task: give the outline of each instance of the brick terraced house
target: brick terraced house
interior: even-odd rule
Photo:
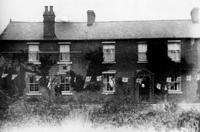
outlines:
[[[95,13],[91,10],[87,10],[87,22],[56,22],[53,6],[45,6],[45,10],[43,16],[43,22],[19,22],[11,20],[6,28],[2,33],[0,37],[1,44],[0,49],[1,61],[0,82],[3,87],[12,87],[21,94],[35,96],[46,94],[45,87],[57,94],[59,93],[63,96],[73,96],[76,94],[75,89],[86,89],[94,84],[100,84],[98,90],[100,95],[107,96],[111,96],[117,94],[118,88],[127,89],[133,100],[137,102],[144,102],[142,101],[152,102],[159,98],[163,93],[169,95],[166,97],[170,100],[177,100],[196,101],[200,84],[200,25],[198,15],[198,8],[193,8],[191,12],[191,19],[185,20],[159,20],[137,21],[121,21],[95,22]]]

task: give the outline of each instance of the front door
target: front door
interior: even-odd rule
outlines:
[[[135,91],[136,101],[142,103],[148,102],[152,102],[153,100],[153,95],[154,91],[153,87],[154,89],[153,83],[154,85],[153,80],[153,73],[152,73],[147,70],[143,70],[145,69],[141,70],[137,73],[136,78],[136,82],[135,89],[136,87]]]

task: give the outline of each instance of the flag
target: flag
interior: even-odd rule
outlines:
[[[11,80],[13,80],[19,75],[16,74],[12,74]]]
[[[171,77],[167,77],[166,82],[171,83],[171,79],[173,79]]]
[[[128,82],[128,77],[122,77],[122,82]]]
[[[76,77],[74,77],[74,82],[76,82]]]
[[[101,81],[102,80],[102,76],[97,76],[96,80],[97,78],[97,81]]]
[[[84,86],[85,89],[91,80],[91,76],[86,76]]]
[[[166,92],[167,88],[167,85],[165,85],[164,89]]]
[[[186,78],[187,81],[191,81],[191,75],[187,75]]]
[[[8,74],[3,73],[1,77],[1,78],[5,78]]]
[[[90,82],[91,80],[91,76],[86,76],[85,82]]]
[[[40,76],[36,76],[36,81],[40,81],[38,80],[42,77]]]
[[[50,90],[51,89],[51,85],[52,79],[50,78],[47,86]]]
[[[159,83],[157,83],[156,88],[160,90],[161,90],[161,84]]]
[[[197,74],[197,81],[199,81],[200,79],[200,74]]]

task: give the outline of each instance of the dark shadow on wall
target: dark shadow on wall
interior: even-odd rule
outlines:
[[[181,62],[178,62],[178,63],[171,60],[168,56],[167,46],[166,41],[162,40],[153,40],[148,43],[147,57],[148,61],[148,62],[147,66],[149,70],[155,74],[155,80],[156,84],[157,82],[162,84],[162,87],[166,82],[166,77],[174,75],[182,75],[188,73],[193,68],[193,64],[188,64],[184,58],[181,58]],[[162,91],[155,88],[155,94],[163,94],[160,92]]]

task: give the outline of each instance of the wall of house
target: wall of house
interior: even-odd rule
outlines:
[[[135,98],[135,82],[136,70],[145,68],[148,69],[148,63],[137,63],[137,42],[141,41],[145,41],[149,44],[153,44],[156,42],[161,45],[163,45],[166,49],[167,41],[168,39],[146,39],[142,40],[111,40],[115,41],[116,55],[116,64],[101,64],[106,65],[108,69],[117,71],[116,76],[119,80],[122,77],[128,77],[128,82],[121,85],[119,85],[125,89],[128,89],[129,93],[133,96],[133,101]],[[185,62],[193,68],[186,68],[186,72],[182,74],[182,86],[183,94],[169,94],[168,97],[169,100],[186,101],[193,101],[197,100],[197,81],[194,79],[200,69],[200,40],[196,39],[181,39],[182,43],[181,55]],[[73,71],[78,75],[80,75],[84,78],[87,74],[88,69],[90,62],[85,57],[86,54],[92,51],[98,50],[103,47],[102,41],[95,40],[91,41],[71,41],[70,48],[71,53],[70,56],[72,62],[71,69]],[[53,62],[52,66],[56,66],[56,63],[58,59],[58,55],[55,51],[59,51],[59,47],[56,41],[46,41],[40,43],[40,51],[48,51],[48,53],[42,53],[41,57],[42,56],[49,56]],[[9,41],[2,44],[0,51],[10,51],[8,52],[15,51],[21,52],[24,51],[27,55],[28,48],[27,43],[22,41],[20,42],[16,42]],[[4,54],[3,55],[8,57],[12,60],[15,53]],[[186,75],[192,75],[192,81],[186,81]],[[27,56],[23,56],[24,60],[27,60]],[[55,70],[59,70],[56,67]],[[164,51],[163,53],[168,53]],[[159,61],[158,64],[159,66]],[[21,81],[23,80],[18,80]]]

